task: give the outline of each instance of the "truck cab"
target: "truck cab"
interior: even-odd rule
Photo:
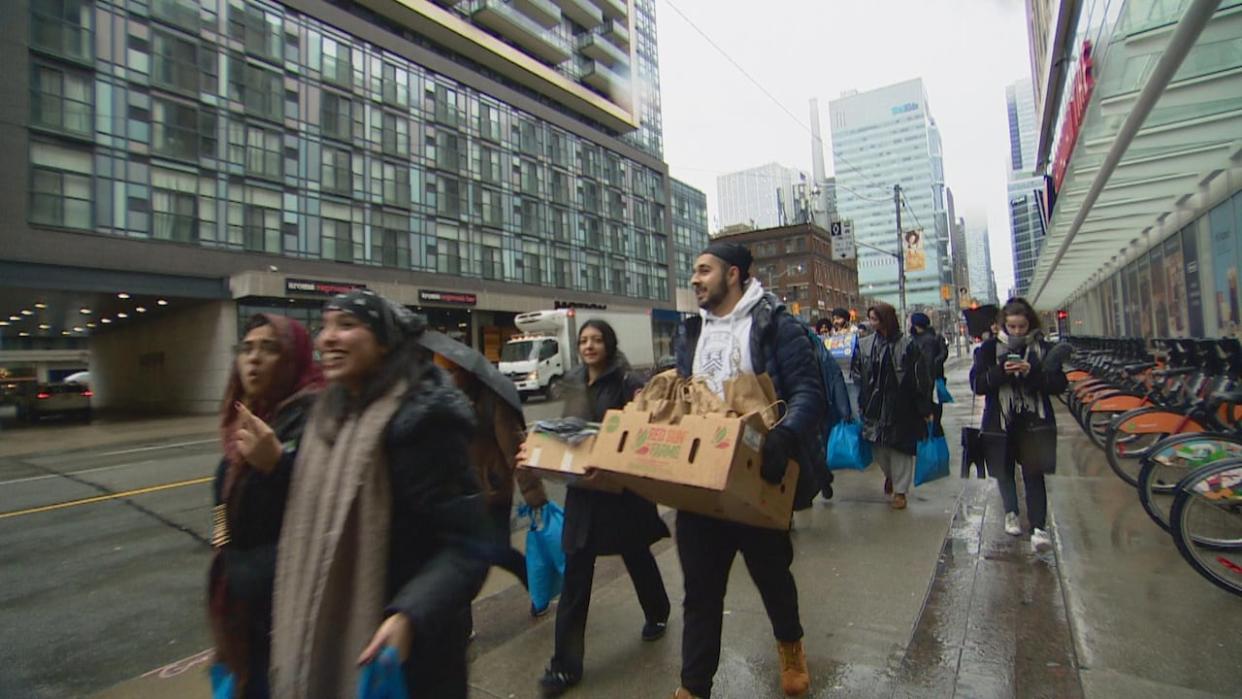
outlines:
[[[512,380],[523,402],[532,394],[544,394],[550,399],[559,399],[560,380],[568,368],[560,339],[546,335],[524,335],[512,337],[502,349],[500,371]]]

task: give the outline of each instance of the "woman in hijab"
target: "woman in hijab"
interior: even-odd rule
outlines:
[[[313,360],[311,341],[304,325],[276,314],[256,314],[246,323],[244,337],[237,347],[222,408],[221,432],[224,455],[214,481],[213,539],[214,553],[209,573],[209,619],[215,642],[217,661],[226,666],[233,676],[236,697],[267,697],[273,586],[277,544],[292,471],[309,408],[322,385],[322,375]]]
[[[464,699],[467,695],[466,645],[469,633],[469,607],[487,572],[491,530],[468,457],[474,414],[461,392],[419,350],[416,342],[425,325],[422,318],[370,291],[360,290],[332,298],[323,309],[323,328],[315,341],[328,385],[314,408],[299,454],[278,549],[271,674],[274,696],[333,699],[356,695],[360,669],[389,645],[397,651],[411,698]]]

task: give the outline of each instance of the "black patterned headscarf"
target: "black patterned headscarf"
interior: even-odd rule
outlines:
[[[420,335],[425,327],[425,320],[408,309],[372,291],[364,289],[357,289],[334,297],[324,305],[323,311],[339,311],[351,314],[364,322],[372,330],[381,346],[394,347],[402,344],[406,339]]]

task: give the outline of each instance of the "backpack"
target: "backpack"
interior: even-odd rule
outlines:
[[[847,389],[840,366],[825,345],[823,340],[810,326],[803,323],[803,327],[812,345],[812,350],[818,363],[828,405],[828,409],[825,413],[825,421],[822,433],[825,444],[832,429],[838,422],[851,420],[852,416]]]

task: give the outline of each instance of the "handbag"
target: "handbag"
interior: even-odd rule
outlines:
[[[217,662],[210,667],[209,674],[213,699],[232,699],[236,691],[236,684],[235,677],[225,664]]]
[[[944,378],[937,378],[935,381],[935,385],[938,401],[942,404],[954,403],[954,398],[948,389]]]
[[[361,668],[357,690],[357,699],[408,699],[409,695],[403,670],[396,649],[391,646],[385,646],[378,655]]]
[[[830,434],[826,455],[827,469],[832,470],[865,470],[871,464],[872,456],[870,443],[862,439],[862,425],[857,419],[839,422],[834,426]]]
[[[960,478],[970,478],[970,467],[972,463],[976,468],[977,478],[987,478],[986,463],[980,427],[964,426],[961,430],[960,440],[961,450]],[[977,396],[972,392],[971,420],[973,419]]]
[[[519,514],[529,517],[531,522],[526,539],[526,562],[529,592],[534,610],[545,610],[553,598],[560,594],[565,570],[565,555],[561,544],[564,518],[563,509],[553,501],[548,501],[540,510],[542,515],[537,517],[536,512],[524,504],[519,507]]]
[[[948,476],[949,472],[949,452],[945,437],[934,435],[934,426],[929,423],[927,439],[918,442],[917,447],[914,480],[914,485],[918,486]]]
[[[1031,411],[1025,411],[1014,416],[1013,437],[1014,459],[1026,471],[1037,473],[1052,474],[1056,468],[1056,454],[1057,442],[1055,425],[1050,418],[1042,417]]]

